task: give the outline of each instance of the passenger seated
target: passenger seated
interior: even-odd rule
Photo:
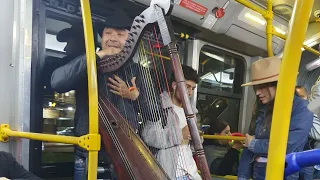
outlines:
[[[211,174],[220,175],[224,176],[225,175],[236,175],[239,162],[239,157],[240,151],[243,147],[241,141],[234,141],[233,145],[230,147],[228,140],[221,140],[205,139],[203,144],[205,153],[210,171]],[[227,136],[231,135],[230,131],[230,127],[228,123],[224,121],[217,120],[212,122],[210,128],[206,132],[206,134],[215,135]]]
[[[41,178],[37,177],[25,169],[23,166],[19,164],[11,154],[4,152],[0,151],[0,180],[16,179],[23,180],[41,180]]]

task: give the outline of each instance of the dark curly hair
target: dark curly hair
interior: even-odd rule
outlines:
[[[199,81],[199,79],[197,71],[192,68],[192,67],[184,65],[182,65],[182,69],[185,79],[185,80],[194,81],[196,83],[200,82]],[[174,71],[171,75],[171,82],[175,82]]]

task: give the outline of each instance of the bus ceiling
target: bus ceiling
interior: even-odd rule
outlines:
[[[196,38],[210,42],[247,55],[254,56],[278,55],[282,52],[285,44],[284,40],[287,34],[289,22],[293,10],[294,0],[272,0],[274,1],[260,0],[253,1],[245,0],[221,0],[217,1],[197,0],[175,0],[175,5],[172,15],[182,20],[188,25],[196,25],[200,31],[195,33]],[[308,50],[315,54],[320,56],[319,52],[310,48],[320,43],[320,33],[319,31],[320,25],[317,21],[320,16],[320,1],[315,1],[309,23],[310,23],[304,44],[306,46],[301,50]],[[151,0],[131,0],[137,3],[148,5]],[[270,26],[269,33],[266,33],[266,27],[269,19],[274,27]],[[267,42],[267,34],[274,35],[268,44]],[[273,9],[274,13],[266,11],[268,10],[267,2],[272,3],[268,9]],[[242,4],[246,5],[247,7],[243,6]]]
[[[178,33],[188,33],[198,39],[250,56],[267,56],[276,55],[281,56],[284,46],[293,7],[294,0],[273,0],[272,5],[268,8],[272,8],[274,12],[268,11],[267,0],[257,0],[253,1],[245,0],[219,0],[215,1],[201,0],[174,0],[175,5],[172,12],[175,31]],[[151,0],[120,0],[122,1],[108,0],[104,1],[100,0],[92,0],[91,5],[94,18],[106,20],[112,11],[119,7],[123,8],[133,17],[142,12],[144,8],[148,6]],[[311,48],[320,43],[320,24],[317,20],[320,16],[320,1],[315,1],[309,22],[309,26],[302,50],[306,50],[320,56],[320,52]],[[65,8],[67,13],[78,14],[79,12],[77,1],[67,0],[45,0],[48,6],[54,8]],[[273,25],[266,28],[268,23]],[[267,38],[268,33],[272,38]]]

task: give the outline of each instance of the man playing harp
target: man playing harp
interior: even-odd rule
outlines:
[[[59,93],[64,93],[72,90],[76,90],[76,102],[77,104],[75,120],[75,136],[81,136],[87,134],[89,125],[88,122],[88,91],[86,63],[86,55],[84,54],[75,58],[69,63],[55,70],[51,78],[51,85],[53,89]],[[122,11],[118,10],[112,17],[108,18],[108,22],[102,25],[102,24],[97,27],[98,32],[101,38],[101,44],[102,50],[96,53],[97,62],[106,55],[112,55],[121,51],[128,37],[128,31],[133,21]],[[110,88],[110,93],[119,96],[120,95],[123,99],[136,100],[139,94],[137,87],[130,92],[127,84],[115,74],[108,79],[108,84]],[[84,179],[86,176],[86,170],[85,166],[87,159],[87,153],[81,147],[76,147],[75,152],[76,156],[75,161],[75,180],[80,179]],[[99,153],[99,163],[109,163],[107,158],[105,157],[102,149]],[[125,101],[127,113],[133,113],[133,108],[130,102]],[[130,82],[132,87],[135,87],[135,77],[131,77],[131,79],[127,78]],[[133,128],[137,129],[137,122],[131,121],[131,124]],[[115,96],[110,95],[111,97],[116,98]],[[120,111],[124,111],[123,107]],[[136,115],[130,115],[134,117]]]
[[[117,109],[135,131],[138,132],[139,119],[154,121],[158,121],[161,117],[166,120],[169,116],[157,110],[162,110],[160,100],[160,93],[158,89],[153,87],[153,83],[147,84],[145,77],[148,74],[154,77],[154,73],[150,70],[146,70],[139,64],[131,60],[120,68],[112,73],[102,74],[98,74],[98,79],[99,89]],[[56,69],[52,75],[51,82],[52,87],[56,92],[63,93],[72,90],[76,90],[77,113],[75,119],[75,133],[77,137],[88,133],[88,102],[86,56],[83,55],[76,58],[66,65]],[[97,62],[101,61],[104,57],[119,53],[123,48],[128,38],[128,34],[132,21],[123,11],[117,10],[113,16],[108,19],[107,23],[99,24],[96,29],[101,38],[101,50],[96,53]],[[87,159],[87,152],[79,147],[76,147],[75,170],[75,180],[86,178],[86,170],[85,166]],[[109,163],[102,145],[99,154],[99,163]],[[172,131],[173,137],[181,137],[172,139],[171,143],[179,144],[180,139],[182,138],[181,131]],[[153,78],[148,78],[152,80]],[[147,102],[152,100],[152,102]]]

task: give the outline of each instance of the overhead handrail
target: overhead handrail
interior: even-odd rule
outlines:
[[[306,50],[318,56],[320,56],[320,52],[316,50],[305,45],[301,46]],[[284,40],[286,40],[287,39],[285,35],[282,35],[282,34],[275,31],[273,31],[273,35],[274,35]]]
[[[268,56],[273,56],[272,41],[272,37],[273,35],[278,37],[284,40],[286,40],[286,36],[279,33],[275,31],[275,29],[272,23],[273,19],[272,2],[272,0],[267,0],[267,9],[264,9],[254,4],[247,0],[234,0],[245,6],[251,9],[260,14],[266,19],[267,23],[266,27],[267,45]],[[308,51],[318,56],[320,55],[320,52],[312,48],[305,45],[303,45],[303,48]]]

